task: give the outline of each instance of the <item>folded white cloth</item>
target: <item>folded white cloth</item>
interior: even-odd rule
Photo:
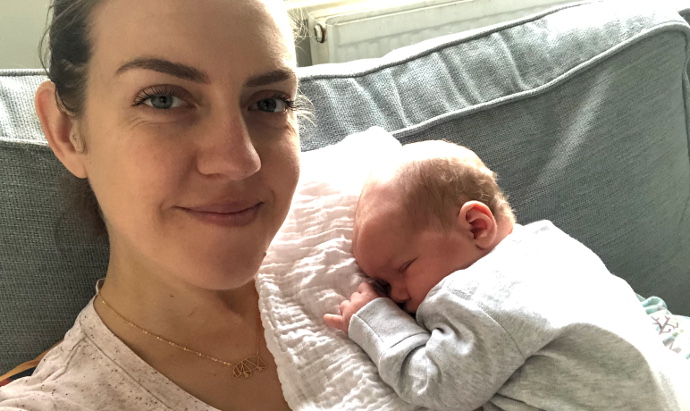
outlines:
[[[343,333],[326,327],[321,319],[324,313],[335,313],[340,302],[354,291],[363,277],[351,254],[351,240],[354,209],[362,186],[372,166],[400,148],[400,143],[383,129],[374,127],[364,132],[350,136],[340,143],[302,154],[302,173],[289,215],[270,247],[257,279],[262,317],[268,347],[274,356],[286,400],[292,409],[385,410],[413,410],[412,406],[404,402],[380,378],[377,370],[366,354]]]

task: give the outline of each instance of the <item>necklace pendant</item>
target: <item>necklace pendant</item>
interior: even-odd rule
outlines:
[[[267,368],[267,367],[263,359],[259,355],[255,355],[246,358],[238,363],[233,367],[233,377],[237,378],[241,376],[247,379],[251,377],[255,371],[258,372],[262,371]]]

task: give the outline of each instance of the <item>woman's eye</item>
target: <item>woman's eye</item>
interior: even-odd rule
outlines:
[[[161,94],[157,95],[152,95],[147,98],[143,103],[154,108],[159,109],[167,109],[179,107],[184,104],[183,100],[175,96],[168,94]]]
[[[133,103],[134,106],[145,105],[158,110],[167,110],[186,106],[190,106],[190,96],[187,91],[179,87],[171,85],[155,85],[138,93]]]
[[[250,107],[250,110],[255,111],[260,111],[270,113],[281,113],[285,112],[289,110],[293,107],[293,102],[287,99],[275,97],[270,98],[265,98],[258,101]]]

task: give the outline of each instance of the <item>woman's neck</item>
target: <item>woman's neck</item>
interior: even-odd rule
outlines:
[[[275,363],[266,345],[258,308],[258,295],[253,280],[238,289],[226,291],[210,291],[176,281],[170,278],[138,272],[119,272],[111,267],[101,290],[106,300],[128,320],[172,342],[231,364],[225,364],[195,355],[144,333],[124,321],[97,298],[94,303],[96,311],[107,327],[139,357],[182,389],[206,403],[219,409],[254,409],[260,403],[271,409],[288,409],[283,397]],[[262,371],[254,368],[250,379],[235,378],[236,370],[234,366],[258,354],[265,367]]]
[[[256,344],[256,329],[260,326],[258,316],[258,297],[254,281],[250,281],[238,288],[230,290],[210,290],[186,283],[171,274],[146,272],[134,264],[119,264],[111,262],[106,278],[100,293],[109,305],[99,304],[97,298],[95,306],[98,313],[109,328],[124,341],[142,332],[135,327],[125,326],[126,322],[121,317],[152,333],[156,334],[176,343],[212,355],[219,352],[231,342],[240,347],[247,345],[251,347]]]

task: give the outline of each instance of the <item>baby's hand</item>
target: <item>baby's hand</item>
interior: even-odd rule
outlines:
[[[330,314],[325,314],[323,318],[324,323],[328,326],[339,329],[347,333],[351,317],[368,303],[379,297],[385,297],[385,294],[382,293],[370,283],[366,282],[362,282],[359,286],[357,291],[352,294],[349,300],[344,300],[339,307],[340,315]]]

